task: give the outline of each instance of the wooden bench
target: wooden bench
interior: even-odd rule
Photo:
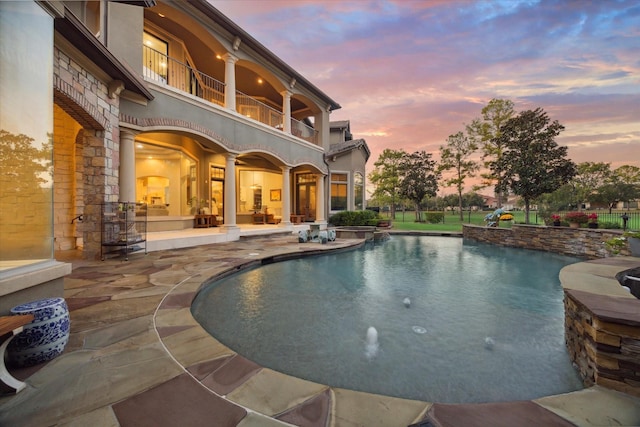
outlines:
[[[13,337],[23,331],[24,326],[32,322],[34,318],[34,314],[26,314],[28,315],[0,316],[0,340],[2,343],[0,346],[0,379],[17,393],[26,387],[25,383],[14,378],[7,370],[4,362],[6,349]]]

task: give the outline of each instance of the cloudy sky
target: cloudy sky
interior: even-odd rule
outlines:
[[[331,115],[331,120],[350,120],[354,138],[365,138],[372,152],[368,167],[369,172],[383,148],[403,149],[408,152],[420,150],[436,153],[448,136],[464,129],[464,125],[479,117],[482,108],[492,97],[513,100],[517,112],[540,107],[566,127],[557,142],[569,146],[569,157],[576,162],[591,161],[610,162],[613,168],[626,164],[640,166],[640,1],[586,0],[479,0],[311,1],[211,0],[212,4],[342,106]]]

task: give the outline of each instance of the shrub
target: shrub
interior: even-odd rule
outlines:
[[[587,223],[589,219],[588,215],[584,212],[578,211],[574,211],[572,212],[568,212],[565,216],[565,220],[571,223],[577,223],[581,224],[583,223]]]
[[[603,229],[620,229],[622,228],[620,224],[617,222],[600,222],[600,228]]]
[[[333,215],[329,219],[329,223],[335,226],[353,226],[376,225],[379,217],[376,212],[369,210],[364,210],[362,211],[341,211]]]
[[[433,224],[439,223],[443,222],[444,218],[444,213],[440,212],[427,212],[425,216],[428,223]]]

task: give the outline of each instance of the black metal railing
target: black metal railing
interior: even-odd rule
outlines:
[[[631,230],[640,230],[640,211],[631,211],[613,210],[610,214],[608,210],[585,210],[584,213],[588,215],[595,213],[597,216],[597,222],[603,226],[601,228],[606,227],[606,224],[616,224],[620,226],[620,228],[624,228],[626,223],[626,229]],[[568,222],[565,218],[569,212],[559,212],[555,215],[559,215],[561,220]],[[623,216],[627,216],[625,221]]]

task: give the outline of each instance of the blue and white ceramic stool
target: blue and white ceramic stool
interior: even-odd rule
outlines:
[[[24,326],[23,332],[15,337],[8,346],[7,353],[10,363],[22,367],[30,366],[48,361],[62,354],[69,338],[70,326],[69,311],[64,298],[48,298],[20,305],[11,309],[12,314],[34,314],[34,321]]]

